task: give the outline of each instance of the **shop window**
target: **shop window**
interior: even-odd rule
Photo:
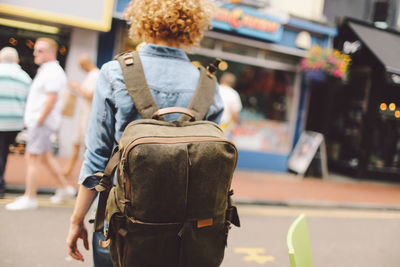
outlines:
[[[37,72],[38,66],[34,64],[33,52],[33,48],[35,40],[41,37],[48,37],[53,39],[57,41],[59,45],[58,57],[57,58],[61,65],[64,69],[69,47],[70,30],[66,29],[61,29],[60,34],[54,34],[44,33],[22,29],[4,26],[0,26],[0,49],[7,46],[14,47],[18,51],[20,59],[20,64],[23,69],[33,78]]]
[[[329,100],[324,102],[325,106],[333,102],[333,107],[331,112],[329,112],[329,120],[325,128],[327,143],[329,164],[332,170],[345,171],[351,170],[359,172],[371,171],[375,173],[399,173],[400,167],[400,102],[399,104],[400,95],[398,87],[386,85],[383,81],[378,89],[370,86],[371,69],[354,66],[348,84],[340,88],[336,88],[335,93]]]
[[[369,170],[378,171],[380,170],[390,172],[397,172],[400,168],[400,118],[397,118],[396,113],[397,109],[390,110],[388,107],[385,111],[380,108],[376,110],[378,114],[375,126],[372,131],[371,153],[369,157],[368,168]],[[397,103],[398,106],[400,103]]]
[[[291,137],[294,130],[294,121],[291,116],[293,107],[293,94],[295,73],[291,72],[274,70],[226,60],[226,70],[234,74],[237,78],[236,89],[240,95],[243,106],[240,116],[240,123],[232,130],[232,138],[239,149],[244,150],[271,153],[289,153],[291,146]],[[213,58],[197,55],[189,55],[190,59],[196,64],[200,63],[206,65],[213,62]],[[220,69],[216,77],[219,79],[223,72]]]
[[[400,104],[399,100],[400,98],[399,85],[390,84],[383,84],[379,91],[378,98],[373,108],[375,114],[373,122],[373,127],[371,137],[371,145],[368,163],[368,169],[374,171],[379,171],[395,173],[399,173],[400,167]]]
[[[309,116],[307,126],[311,130],[321,132],[325,135],[327,143],[328,158],[333,168],[337,167],[338,169],[345,168],[358,169],[362,154],[363,130],[365,126],[365,118],[367,110],[368,100],[368,79],[369,71],[362,69],[353,69],[349,82],[345,85],[341,86],[326,86],[321,88],[317,87],[313,88],[312,96],[310,102]],[[322,118],[316,121],[315,118]]]
[[[292,130],[293,123],[290,118],[293,100],[294,73],[285,71],[281,71],[246,65],[243,65],[238,77],[237,89],[240,93],[243,105],[243,109],[241,113],[241,123],[233,132],[233,138],[239,148],[250,150],[273,153],[286,153],[290,150],[291,142],[290,134]]]

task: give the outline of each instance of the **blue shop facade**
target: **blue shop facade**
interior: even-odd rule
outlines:
[[[301,60],[305,55],[307,47],[317,44],[323,47],[331,47],[333,40],[337,33],[336,28],[302,19],[286,16],[272,14],[252,7],[236,4],[221,4],[216,10],[212,24],[213,28],[206,32],[200,46],[192,49],[188,54],[193,63],[206,65],[214,61],[216,57],[221,58],[223,62],[218,73],[218,79],[224,71],[229,71],[237,77],[236,89],[241,97],[243,107],[240,117],[240,123],[232,131],[232,138],[239,150],[238,168],[243,169],[263,171],[288,172],[288,159],[304,127],[307,110],[307,86],[302,76],[300,66]],[[120,52],[135,49],[141,43],[130,40],[127,33],[127,25],[122,19],[122,13],[128,4],[129,0],[118,0],[114,7],[114,16],[111,32],[103,33],[99,36],[98,65],[101,65]]]

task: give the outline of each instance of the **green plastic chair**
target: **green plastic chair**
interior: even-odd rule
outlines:
[[[288,231],[287,236],[287,243],[289,256],[291,267],[313,267],[311,248],[309,235],[307,223],[305,214],[300,214],[291,225]]]

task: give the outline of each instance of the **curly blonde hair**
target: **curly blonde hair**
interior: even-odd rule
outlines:
[[[129,34],[132,39],[141,40],[148,42],[162,41],[170,44],[188,47],[193,45],[197,45],[203,36],[203,31],[211,27],[211,19],[214,6],[211,0],[132,0],[125,11],[125,17],[130,25]]]

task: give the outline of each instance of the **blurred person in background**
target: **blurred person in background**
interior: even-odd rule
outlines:
[[[220,80],[220,93],[222,98],[224,102],[224,111],[221,120],[221,128],[225,133],[227,137],[231,139],[231,132],[235,126],[239,123],[239,115],[242,108],[242,105],[240,97],[236,90],[234,89],[236,82],[236,77],[232,73],[228,72],[224,72]]]
[[[49,199],[53,203],[59,203],[75,195],[76,191],[73,187],[68,184],[64,176],[58,163],[52,154],[52,144],[50,138],[51,135],[59,130],[61,123],[64,91],[67,89],[67,79],[64,71],[56,59],[57,57],[58,46],[57,42],[49,38],[40,38],[35,41],[33,56],[35,64],[40,66],[34,79],[31,86],[26,106],[24,119],[27,130],[26,158],[27,162],[26,186],[24,195],[18,198],[12,203],[6,205],[6,209],[11,210],[17,210],[36,209],[38,205],[36,197],[37,195],[37,180],[40,174],[40,170],[41,166],[47,167],[50,172],[57,182],[59,187],[54,195]]]
[[[99,74],[99,70],[87,53],[84,53],[79,56],[77,61],[80,66],[87,74],[81,85],[75,82],[69,82],[69,85],[72,90],[82,97],[82,101],[80,103],[80,111],[79,115],[78,128],[75,132],[74,142],[74,146],[72,154],[66,167],[64,170],[64,174],[67,178],[71,175],[78,158],[81,147],[84,147],[85,143],[86,130],[87,130],[90,113],[92,105],[92,100]]]
[[[6,166],[7,158],[9,151],[9,146],[14,143],[16,135],[24,128],[24,112],[26,101],[29,91],[30,86],[32,81],[28,74],[19,66],[19,58],[17,50],[11,47],[5,47],[0,50],[0,198],[3,198],[5,193],[5,185],[4,174]]]

